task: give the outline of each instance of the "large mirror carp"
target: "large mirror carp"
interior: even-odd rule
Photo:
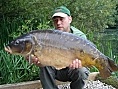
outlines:
[[[15,39],[5,47],[5,50],[10,53],[12,54],[21,55],[25,57],[28,56],[31,60],[31,55],[36,55],[39,59],[40,63],[44,66],[53,66],[57,68],[63,68],[69,66],[72,62],[72,60],[79,59],[82,61],[82,65],[86,67],[90,67],[94,66],[99,70],[101,77],[106,78],[110,76],[112,72],[117,71],[118,71],[118,67],[113,60],[106,56],[98,50],[94,44],[88,40],[82,38],[74,35],[70,33],[64,32],[57,30],[34,30]]]

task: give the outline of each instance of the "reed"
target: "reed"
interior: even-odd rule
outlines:
[[[38,77],[39,69],[34,65],[30,65],[26,60],[25,61],[23,57],[19,56],[12,55],[5,52],[3,51],[5,50],[1,50],[0,53],[0,84],[13,83],[14,83],[25,81],[34,80]]]

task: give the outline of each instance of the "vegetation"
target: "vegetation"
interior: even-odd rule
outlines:
[[[38,79],[39,70],[35,65],[31,65],[27,62],[24,60],[23,61],[23,57],[17,56],[17,57],[13,55],[11,55],[7,53],[6,54],[3,50],[1,51],[0,52],[0,59],[1,57],[0,62],[0,84],[9,83],[16,83],[21,81],[34,80]]]
[[[118,62],[118,49],[117,45],[118,41],[118,31],[117,27],[118,23],[118,1],[116,0],[88,0],[90,1],[84,0],[45,0],[47,1],[41,0],[13,0],[1,0],[0,3],[0,30],[1,28],[0,35],[0,63],[0,84],[11,83],[19,82],[23,81],[34,80],[39,76],[39,68],[34,65],[31,65],[26,62],[23,57],[11,55],[5,52],[3,48],[8,43],[14,38],[22,34],[30,31],[31,30],[52,28],[53,27],[51,19],[52,11],[53,11],[55,7],[63,5],[67,6],[70,10],[72,14],[73,20],[72,26],[73,25],[82,30],[92,42],[96,44],[98,48],[99,49],[106,55],[114,59],[117,64]],[[111,26],[116,26],[116,29],[104,29],[110,27],[108,26],[113,27]],[[94,68],[90,71],[98,71],[96,70],[98,69]],[[115,73],[114,76],[118,76],[118,72]]]

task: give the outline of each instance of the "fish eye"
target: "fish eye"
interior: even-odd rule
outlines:
[[[15,44],[19,44],[20,42],[21,41],[17,40],[16,39]]]

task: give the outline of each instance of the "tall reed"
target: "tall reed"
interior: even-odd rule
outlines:
[[[24,81],[27,81],[36,79],[38,76],[39,70],[36,66],[32,65],[30,65],[26,60],[25,61],[23,57],[19,56],[12,55],[5,52],[3,51],[5,50],[1,50],[0,53],[0,84],[13,83]]]

